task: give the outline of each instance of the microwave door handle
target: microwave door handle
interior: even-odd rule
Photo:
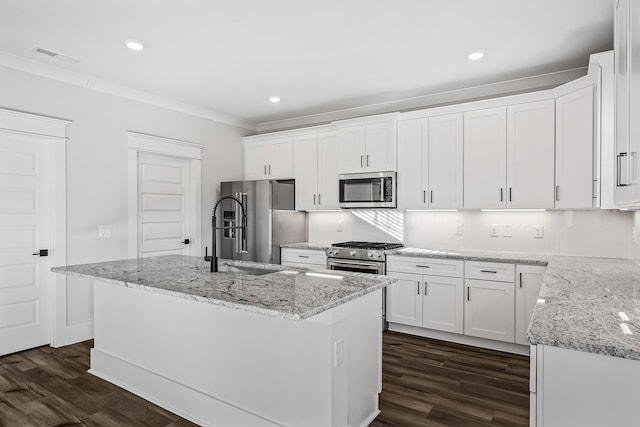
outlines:
[[[385,178],[381,178],[380,181],[381,186],[380,197],[380,202],[384,202],[385,200]]]

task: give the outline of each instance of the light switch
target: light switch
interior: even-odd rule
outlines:
[[[543,225],[533,225],[533,237],[535,238],[542,239],[544,235],[544,229]]]
[[[512,237],[512,224],[504,224],[503,227],[503,236],[506,237]]]
[[[100,225],[98,231],[98,237],[101,238],[109,238],[112,236],[111,231],[111,225]]]

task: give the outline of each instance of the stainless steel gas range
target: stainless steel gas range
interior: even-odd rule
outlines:
[[[402,247],[404,245],[397,243],[363,242],[359,241],[348,241],[350,242],[334,243],[331,248],[327,249],[327,268],[333,270],[337,270],[375,274],[386,274],[386,256],[385,251]]]

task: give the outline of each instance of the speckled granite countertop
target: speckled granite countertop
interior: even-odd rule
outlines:
[[[242,310],[272,316],[295,320],[303,320],[393,283],[396,278],[358,273],[334,272],[323,270],[312,270],[249,262],[220,260],[219,273],[211,273],[207,262],[198,257],[169,255],[165,256],[51,268],[54,272],[70,274],[91,278],[98,278],[119,285]],[[245,274],[242,269],[265,270],[267,274],[259,275]]]
[[[444,250],[413,248],[403,248],[386,252],[391,255],[454,259],[536,265],[548,265],[527,335],[533,344],[540,344],[636,360],[640,360],[640,265],[629,259],[559,256],[553,255],[465,250]],[[312,249],[324,249],[330,245],[300,243],[298,247]]]

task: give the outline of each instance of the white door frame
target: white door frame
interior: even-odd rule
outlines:
[[[51,190],[50,198],[51,202],[50,253],[50,266],[63,266],[67,264],[66,227],[66,127],[73,122],[65,120],[0,108],[0,132],[7,135],[20,135],[25,142],[34,141],[40,142],[45,141],[51,144],[50,170]],[[50,297],[51,314],[50,325],[50,344],[54,346],[65,338],[66,317],[67,282],[65,274],[50,273],[50,284],[51,288]]]
[[[138,258],[138,158],[140,152],[144,152],[182,158],[189,160],[190,173],[189,194],[191,216],[190,220],[191,224],[189,234],[192,246],[191,253],[195,256],[201,256],[201,231],[202,227],[201,220],[201,162],[204,145],[130,131],[127,131],[128,145],[128,258]]]

